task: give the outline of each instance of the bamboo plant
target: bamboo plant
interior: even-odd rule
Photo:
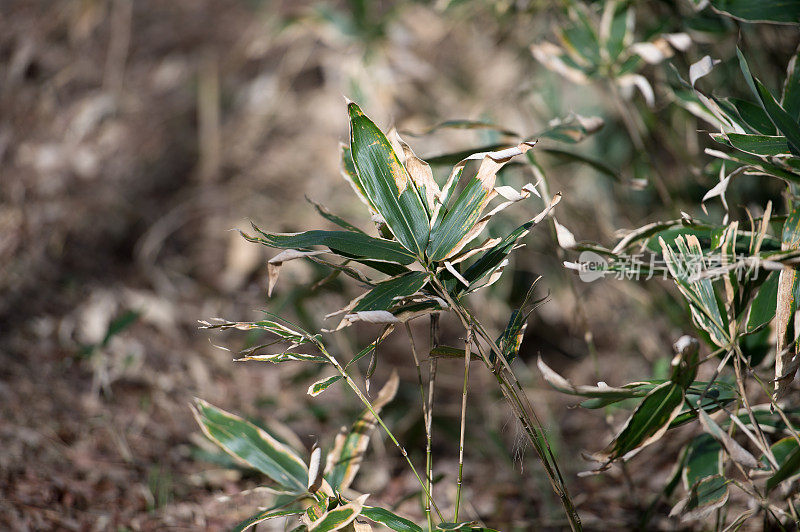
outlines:
[[[498,173],[505,165],[534,148],[537,140],[527,139],[513,146],[468,154],[457,162],[441,188],[431,169],[393,129],[386,135],[356,104],[349,101],[350,143],[341,147],[342,174],[371,215],[377,231],[373,236],[317,205],[318,212],[341,228],[286,234],[264,231],[253,224],[253,234],[242,234],[248,241],[282,250],[269,260],[269,292],[273,290],[284,262],[302,258],[331,268],[336,275],[350,276],[367,289],[335,314],[338,324],[328,330],[313,333],[271,314],[256,322],[205,321],[203,327],[221,329],[264,330],[277,340],[244,351],[242,360],[278,363],[300,362],[331,365],[337,372],[310,385],[308,393],[315,397],[340,381],[347,385],[366,408],[364,415],[384,430],[416,478],[425,499],[426,522],[428,530],[488,530],[477,523],[460,521],[467,400],[470,362],[477,359],[492,376],[535,451],[574,531],[582,525],[542,426],[511,365],[518,352],[530,308],[536,305],[530,290],[522,308],[515,311],[499,339],[494,337],[468,306],[468,295],[498,281],[521,239],[546,218],[561,198],[559,193],[548,199],[540,212],[502,238],[482,238],[482,234],[495,215],[512,204],[541,194],[530,182],[519,190],[496,183]],[[395,530],[423,530],[420,526],[387,511],[365,507],[364,497],[347,498],[337,464],[347,463],[356,453],[343,453],[339,442],[328,457],[327,467],[320,467],[319,450],[306,465],[297,452],[280,445],[267,434],[243,425],[240,419],[199,401],[194,408],[205,433],[231,454],[261,470],[281,486],[282,499],[241,525],[240,530],[268,518],[290,515],[302,517],[301,530],[337,530],[376,521]],[[410,337],[410,354],[417,369],[421,406],[426,432],[426,461],[424,467],[413,464],[409,454],[380,416],[380,408],[388,399],[371,400],[352,374],[357,361],[372,356],[366,382],[367,391],[378,344],[397,328],[404,328]],[[437,502],[432,473],[431,439],[436,363],[438,356],[459,356],[464,364],[455,508],[444,508]],[[324,337],[358,322],[382,324],[382,334],[345,363],[330,352]],[[463,347],[438,346],[439,316],[447,311],[456,315],[466,338]],[[433,346],[427,373],[408,324],[413,319],[429,319]],[[583,124],[562,124],[544,135],[586,136]],[[344,447],[365,450],[364,428],[352,431]],[[473,160],[478,169],[473,176],[464,169]],[[277,344],[283,344],[279,352],[263,352]],[[311,505],[304,511],[301,500]]]

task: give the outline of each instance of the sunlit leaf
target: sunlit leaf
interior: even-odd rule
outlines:
[[[294,451],[270,435],[264,430],[237,416],[217,408],[203,400],[196,399],[192,409],[196,419],[204,433],[213,441],[234,458],[258,470],[285,488],[304,492],[308,483],[308,472],[306,464]]]
[[[427,244],[429,233],[429,219],[421,197],[387,138],[381,131],[361,110],[356,104],[350,102],[348,106],[351,128],[351,151],[356,170],[368,200],[375,210],[385,219],[387,224],[399,242],[416,256],[421,257]]]
[[[370,259],[376,261],[390,261],[405,265],[412,263],[415,259],[414,255],[404,248],[398,242],[369,236],[363,233],[347,231],[331,231],[315,230],[298,233],[272,233],[264,232],[254,226],[254,229],[262,236],[258,237],[242,234],[249,241],[262,244],[271,247],[289,249],[310,249],[316,246],[325,246],[333,252],[344,256]]]
[[[685,237],[680,236],[675,239],[676,251],[666,244],[662,237],[658,238],[669,270],[679,289],[688,302],[695,324],[707,332],[715,343],[720,347],[728,344],[728,326],[727,317],[722,314],[711,280],[707,278],[694,278],[706,268],[704,256],[697,237],[691,234]]]
[[[494,189],[497,172],[512,158],[525,152],[533,147],[533,143],[523,143],[516,147],[483,154],[475,154],[463,160],[457,166],[463,167],[471,158],[480,158],[481,163],[476,176],[470,179],[452,206],[447,211],[443,218],[435,224],[430,234],[430,242],[426,251],[427,258],[432,261],[440,261],[460,251],[467,242],[466,238],[480,218],[489,201],[496,193]],[[451,180],[445,188],[443,193],[454,185]]]

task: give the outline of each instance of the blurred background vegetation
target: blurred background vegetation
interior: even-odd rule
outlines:
[[[426,131],[447,119],[485,120],[528,136],[544,130],[555,118],[600,117],[604,126],[574,147],[543,139],[536,152],[552,190],[564,193],[557,217],[578,239],[613,244],[616,229],[689,215],[703,216],[698,200],[718,182],[719,163],[703,153],[711,126],[689,113],[676,94],[677,72],[686,80],[689,65],[708,54],[723,61],[700,86],[724,96],[748,96],[734,53],[738,44],[756,75],[775,92],[800,39],[796,27],[743,23],[689,0],[636,2],[633,7],[635,42],[655,42],[661,35],[688,34],[688,46],[667,48],[662,59],[623,67],[643,77],[653,94],[632,82],[618,83],[613,68],[593,70],[577,83],[542,65],[531,50],[581,23],[569,6],[599,22],[604,3],[525,1],[373,1],[309,2],[254,0],[6,0],[0,4],[0,414],[0,528],[86,530],[227,527],[253,501],[227,505],[220,497],[260,483],[256,476],[223,463],[215,466],[186,405],[194,395],[261,422],[282,419],[310,445],[318,434],[333,434],[361,409],[341,390],[328,391],[334,403],[312,401],[304,392],[316,375],[285,368],[233,364],[230,351],[247,345],[241,336],[213,336],[197,330],[197,320],[218,316],[249,320],[265,307],[319,328],[320,309],[306,304],[312,285],[329,272],[297,261],[283,269],[288,279],[266,300],[266,250],[245,242],[233,229],[249,227],[249,219],[273,231],[297,231],[321,226],[306,196],[367,227],[369,223],[339,175],[339,143],[348,137],[343,95],[357,101],[381,127],[422,134],[407,138],[422,159],[507,140],[493,129]],[[537,353],[574,382],[625,382],[643,375],[665,375],[672,342],[687,330],[688,311],[669,284],[613,280],[583,284],[560,265],[568,256],[557,244],[553,227],[533,233],[515,260],[515,273],[473,300],[486,322],[500,329],[509,307],[519,303],[535,276],[544,275],[538,289],[551,300],[533,314],[522,349],[521,375],[551,434],[587,529],[634,529],[666,481],[681,437],[644,450],[636,462],[601,476],[576,477],[589,467],[575,458],[606,443],[626,414],[599,416],[565,408],[571,401],[547,388],[534,368]],[[472,404],[465,483],[470,489],[468,514],[502,530],[558,529],[565,525],[559,508],[500,398]],[[385,414],[417,459],[425,441],[404,335],[395,335],[382,350],[377,380],[396,367],[404,384]],[[419,517],[413,481],[394,451],[377,441],[358,488]],[[434,437],[442,473],[450,474],[456,462],[461,373],[458,362],[440,365]],[[731,184],[727,197],[734,218],[781,200],[778,183],[753,179]],[[324,308],[335,311],[357,293],[344,281],[325,285]],[[344,353],[372,339],[376,330],[364,325],[338,341]],[[666,501],[648,524],[653,529],[671,528]],[[513,167],[500,178],[518,186],[532,177]],[[507,216],[507,228],[531,216],[533,206]],[[720,206],[709,204],[709,218],[722,219]],[[483,374],[473,379],[473,390],[481,390]]]

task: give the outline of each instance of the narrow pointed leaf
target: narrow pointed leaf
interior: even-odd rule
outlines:
[[[416,256],[421,257],[427,243],[429,232],[429,221],[426,210],[418,192],[387,138],[380,130],[361,110],[356,104],[350,102],[348,106],[351,128],[351,151],[356,171],[370,204],[385,220],[399,242]]]
[[[762,107],[779,131],[786,136],[788,143],[793,154],[800,156],[800,125],[797,120],[790,116],[780,105],[765,86],[756,78],[751,73],[744,57],[740,50],[737,47],[737,55],[739,59],[740,67],[747,83],[753,93],[758,99]]]
[[[329,387],[339,381],[343,379],[343,375],[335,375],[321,379],[310,385],[307,391],[308,395],[314,397],[320,394],[324,391]]]
[[[722,474],[722,448],[720,443],[708,434],[701,434],[693,439],[687,447],[687,451],[686,460],[682,475],[683,482],[686,490],[689,491],[700,481],[708,477]]]
[[[782,444],[782,456],[779,457],[779,453],[773,452],[780,468],[767,480],[766,489],[768,493],[778,486],[783,481],[800,473],[800,451],[794,438],[785,438],[771,447],[774,449],[782,442],[789,440],[791,442]]]
[[[682,407],[684,399],[684,390],[678,385],[672,382],[666,382],[654,389],[647,395],[628,420],[620,433],[606,449],[603,453],[611,460],[623,457],[635,449],[646,446],[660,439],[668,428],[670,423],[678,414]]]
[[[755,469],[759,468],[759,463],[751,453],[745,449],[737,442],[710,417],[704,410],[699,410],[699,416],[700,422],[704,430],[722,444],[729,456],[738,463],[748,468]]]
[[[430,242],[426,251],[427,258],[432,261],[440,261],[458,252],[467,243],[465,239],[478,221],[490,199],[495,195],[494,188],[497,173],[512,157],[524,153],[532,147],[533,143],[522,143],[518,147],[484,154],[475,154],[461,161],[457,166],[463,167],[467,161],[480,155],[482,159],[477,175],[471,178],[451,207],[440,221],[435,225],[430,234]]]
[[[379,310],[389,310],[396,304],[399,298],[404,298],[410,296],[423,288],[429,279],[428,273],[422,272],[411,272],[389,280],[379,283],[362,298],[353,309],[354,312]]]
[[[422,532],[422,528],[411,521],[397,515],[390,511],[383,508],[366,506],[362,510],[361,515],[394,531],[399,532]]]
[[[242,234],[249,241],[276,248],[293,249],[310,249],[316,246],[326,246],[333,252],[344,256],[370,259],[378,261],[388,261],[406,265],[411,263],[415,260],[415,256],[397,242],[385,239],[372,237],[362,233],[347,231],[333,231],[313,230],[300,233],[286,234],[264,232],[254,226],[260,235],[259,237]]]
[[[728,133],[727,137],[733,147],[742,151],[753,154],[763,156],[774,156],[784,154],[789,154],[789,149],[786,137],[782,136],[752,135],[745,135],[733,133]]]
[[[774,318],[776,313],[776,308],[779,276],[780,272],[771,272],[759,289],[750,307],[747,324],[747,331],[751,332],[756,330],[771,322]]]
[[[679,502],[670,512],[670,516],[682,515],[683,520],[690,520],[701,519],[716,509],[724,505],[728,499],[728,487],[729,481],[720,475],[715,475],[704,479],[693,486],[687,498]]]
[[[720,347],[728,344],[728,326],[727,317],[722,314],[711,280],[707,278],[693,280],[693,276],[705,270],[705,260],[697,236],[691,235],[680,236],[675,239],[676,251],[667,245],[662,237],[658,238],[670,273],[674,279],[679,289],[688,302],[695,324],[707,332],[715,343]]]
[[[237,416],[219,409],[201,399],[195,399],[193,411],[195,417],[204,433],[213,441],[234,458],[260,471],[277,483],[290,490],[305,491],[308,481],[308,472],[306,464],[294,451],[258,427]]]
[[[722,12],[736,19],[751,22],[784,23],[800,24],[800,3],[790,0],[711,0],[711,4],[715,10]]]

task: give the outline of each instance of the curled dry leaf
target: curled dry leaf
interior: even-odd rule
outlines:
[[[626,91],[628,95],[632,96],[633,90],[634,87],[638,88],[645,100],[648,107],[653,107],[655,103],[655,97],[653,89],[648,80],[643,76],[639,74],[627,74],[617,78],[617,83]]]
[[[553,222],[555,226],[557,239],[559,246],[565,249],[574,249],[577,245],[576,240],[572,232],[568,230],[565,226],[561,225],[554,217]]]
[[[689,80],[692,87],[694,87],[697,81],[701,78],[710,73],[714,66],[720,62],[720,60],[715,60],[707,55],[690,66],[689,73]]]
[[[321,487],[323,478],[323,469],[320,467],[322,450],[316,442],[312,449],[312,450],[309,462],[309,478],[308,491],[313,494]]]
[[[401,321],[390,312],[382,310],[375,311],[361,311],[345,315],[345,319],[351,322],[362,321],[369,323],[382,324],[398,323]]]
[[[277,281],[280,270],[284,262],[300,258],[318,255],[328,252],[322,250],[312,251],[304,251],[293,249],[286,249],[275,256],[268,261],[268,296],[270,296]]]

